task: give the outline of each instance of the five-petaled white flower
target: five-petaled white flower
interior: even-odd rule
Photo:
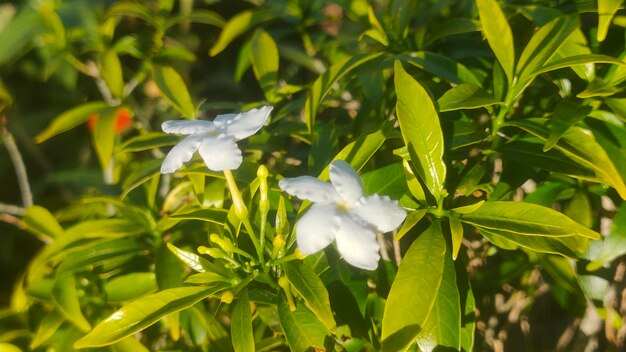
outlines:
[[[279,181],[279,187],[284,191],[299,198],[308,200],[314,203],[296,224],[296,238],[300,251],[304,254],[311,254],[328,246],[335,238],[338,250],[346,261],[353,266],[368,270],[374,270],[378,266],[379,248],[375,232],[387,232],[397,228],[406,217],[406,211],[388,197],[376,195],[365,196],[361,179],[354,169],[344,160],[337,160],[331,163],[329,171],[331,184],[327,183],[310,176],[302,176],[294,178],[286,178]]]
[[[210,170],[217,171],[230,170],[238,168],[242,161],[242,153],[236,142],[255,134],[266,122],[273,108],[269,105],[243,113],[218,115],[213,121],[201,120],[179,120],[165,121],[162,125],[162,130],[167,133],[188,135],[171,149],[163,161],[161,168],[161,173],[172,173],[179,169],[183,163],[189,161],[197,150]]]

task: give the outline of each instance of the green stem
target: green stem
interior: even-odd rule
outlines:
[[[292,254],[279,258],[270,262],[272,266],[283,264],[294,260],[300,259],[302,258],[302,254],[298,253],[292,253]]]
[[[255,247],[260,264],[263,263],[262,257],[263,259],[262,249],[255,234],[251,224],[249,220],[249,214],[247,208],[244,203],[240,192],[238,188],[231,170],[224,170],[225,179],[229,188],[235,209],[235,213],[246,229],[252,242]]]

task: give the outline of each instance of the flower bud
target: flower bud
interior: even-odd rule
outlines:
[[[221,302],[227,304],[231,304],[234,299],[234,294],[231,292],[233,291],[226,291],[222,293],[221,298]]]
[[[228,239],[217,234],[214,233],[210,235],[210,241],[216,244],[223,250],[227,253],[232,253],[234,249],[232,242]]]

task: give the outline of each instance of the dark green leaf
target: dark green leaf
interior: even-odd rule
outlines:
[[[446,56],[426,51],[421,51],[408,54],[397,55],[397,58],[422,69],[434,75],[442,78],[452,83],[458,84],[465,83],[477,85],[480,85],[480,81],[476,77],[468,68]]]
[[[252,323],[251,309],[248,297],[248,292],[245,287],[238,295],[233,310],[231,318],[231,335],[233,346],[235,352],[243,352],[254,351],[255,347]]]

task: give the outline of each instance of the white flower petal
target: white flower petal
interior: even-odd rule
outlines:
[[[310,176],[301,176],[293,178],[284,178],[279,181],[279,187],[284,191],[295,197],[313,202],[320,202],[324,203],[337,201],[339,197],[334,188],[331,184]]]
[[[231,170],[236,169],[242,164],[242,153],[234,139],[225,136],[221,136],[217,138],[207,137],[199,148],[199,152],[209,169],[215,171]]]
[[[379,245],[376,240],[376,236],[373,230],[366,225],[348,215],[341,216],[341,224],[336,235],[336,239],[337,247],[344,260],[353,266],[367,270],[373,270],[377,268],[379,259]]]
[[[213,121],[199,120],[171,120],[163,122],[162,126],[162,130],[167,133],[174,134],[193,134],[208,133],[216,130],[217,129]]]
[[[340,217],[335,204],[313,204],[302,217],[298,221],[296,225],[296,238],[299,250],[306,255],[314,253],[326,247],[332,242],[339,227],[340,221]]]
[[[238,114],[230,114],[220,115],[215,118],[215,125],[222,129],[222,132],[238,140],[246,138],[254,134],[261,129],[267,120],[273,108],[270,106],[264,106],[264,107],[253,109],[247,112]]]
[[[172,173],[179,169],[183,164],[185,162],[189,161],[206,137],[203,135],[197,135],[193,134],[186,137],[173,147],[163,160],[160,172],[164,174],[168,173]]]
[[[363,185],[360,177],[352,167],[346,162],[342,160],[334,160],[329,167],[329,173],[331,182],[337,191],[345,201],[350,205],[354,204],[357,200],[363,196]]]
[[[356,215],[370,224],[374,226],[381,232],[388,232],[393,230],[399,226],[406,217],[406,211],[395,202],[386,196],[380,196],[375,194],[371,196],[361,198],[351,210],[351,213]]]

